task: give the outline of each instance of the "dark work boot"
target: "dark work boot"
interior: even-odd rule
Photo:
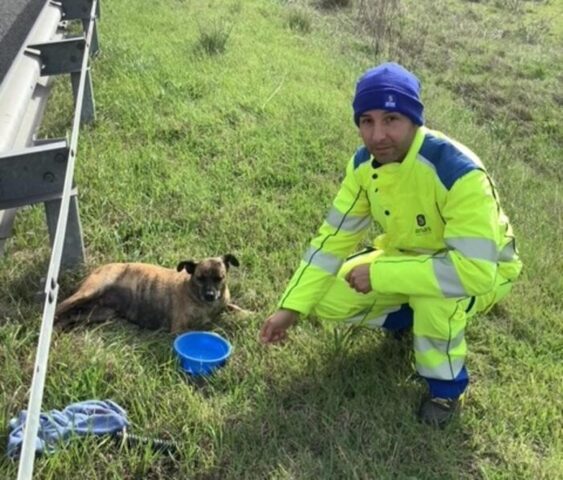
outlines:
[[[421,404],[418,414],[419,420],[423,423],[439,428],[443,428],[452,420],[459,408],[459,403],[458,399],[447,399],[435,397],[425,399]]]

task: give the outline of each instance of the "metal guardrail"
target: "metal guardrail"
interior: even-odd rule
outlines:
[[[96,22],[99,17],[99,0],[47,0],[18,55],[0,85],[0,210],[0,252],[10,232],[16,209],[22,206],[41,202],[45,204],[52,250],[44,291],[45,301],[27,412],[27,416],[17,478],[21,480],[31,479],[33,472],[36,441],[58,290],[58,276],[62,264],[73,265],[84,261],[84,253],[74,181],[74,169],[77,153],[80,124],[93,121],[95,117],[94,99],[89,64],[90,56],[98,51]],[[70,139],[36,140],[35,135],[42,118],[51,85],[51,76],[70,73],[75,103]],[[57,30],[61,20],[81,20],[85,36],[66,38]]]
[[[95,17],[99,17],[99,3],[92,0],[47,0],[18,54],[0,85],[0,256],[10,235],[18,207],[44,202],[49,234],[52,246],[54,244],[66,168],[68,143],[66,139],[36,140],[36,133],[42,118],[51,88],[53,75],[70,74],[75,103],[82,106],[81,119],[85,124],[95,120],[94,99],[90,71],[87,66],[84,90],[79,98],[78,86],[81,76],[82,60],[86,41],[85,37],[64,38],[58,28],[62,20],[81,20],[85,33],[89,30],[91,5],[96,4]],[[84,262],[84,250],[76,191],[73,190],[62,265],[74,266]],[[94,20],[89,48],[91,55],[98,51],[96,23]]]

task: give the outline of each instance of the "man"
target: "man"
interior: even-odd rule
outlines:
[[[313,239],[279,303],[279,309],[265,321],[260,334],[263,343],[278,342],[286,338],[288,328],[302,315],[314,314],[327,321],[344,322],[396,331],[413,329],[416,370],[428,383],[429,395],[422,402],[418,413],[421,421],[442,427],[449,422],[469,381],[465,360],[467,350],[464,334],[467,319],[479,312],[486,312],[509,292],[521,269],[510,224],[502,211],[494,185],[477,156],[467,148],[442,134],[424,127],[419,81],[414,75],[396,63],[385,63],[366,72],[358,81],[353,105],[355,121],[364,144],[348,163],[345,178],[317,237]],[[376,238],[372,247],[348,258],[357,246],[373,219],[385,232]]]

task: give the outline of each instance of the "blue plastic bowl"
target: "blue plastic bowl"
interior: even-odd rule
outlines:
[[[216,369],[224,365],[231,354],[232,348],[231,344],[225,339],[216,333],[200,331],[191,331],[183,334],[177,337],[174,342],[174,349],[179,359],[182,370],[191,375],[209,375]]]

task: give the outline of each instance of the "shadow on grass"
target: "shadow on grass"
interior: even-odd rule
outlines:
[[[0,294],[2,298],[0,302],[0,325],[9,319],[13,321],[21,321],[23,327],[27,328],[25,321],[30,315],[41,314],[45,300],[45,290],[50,258],[44,257],[32,263],[28,263],[17,268],[7,281],[3,281],[0,288]],[[84,269],[78,268],[71,270],[62,270],[59,276],[59,284],[58,301],[67,296],[76,286],[84,273]]]
[[[1,290],[3,299],[1,303],[8,303],[7,301],[36,306],[43,302],[41,294],[44,288],[49,261],[47,257],[40,260],[17,267],[9,277],[2,282]]]
[[[419,423],[415,414],[426,387],[423,382],[413,374],[411,344],[412,338],[395,339],[372,332],[354,336],[347,349],[339,350],[329,346],[306,360],[301,367],[290,367],[291,371],[279,375],[279,365],[272,367],[278,370],[265,388],[255,392],[254,409],[245,415],[236,415],[224,425],[223,440],[215,467],[199,478],[242,478],[251,474],[252,478],[277,478],[285,475],[290,478],[462,478],[469,474],[474,462],[469,431],[460,417],[444,430],[436,430]],[[267,364],[271,361],[266,351],[263,359]],[[215,394],[222,388],[216,385]]]

